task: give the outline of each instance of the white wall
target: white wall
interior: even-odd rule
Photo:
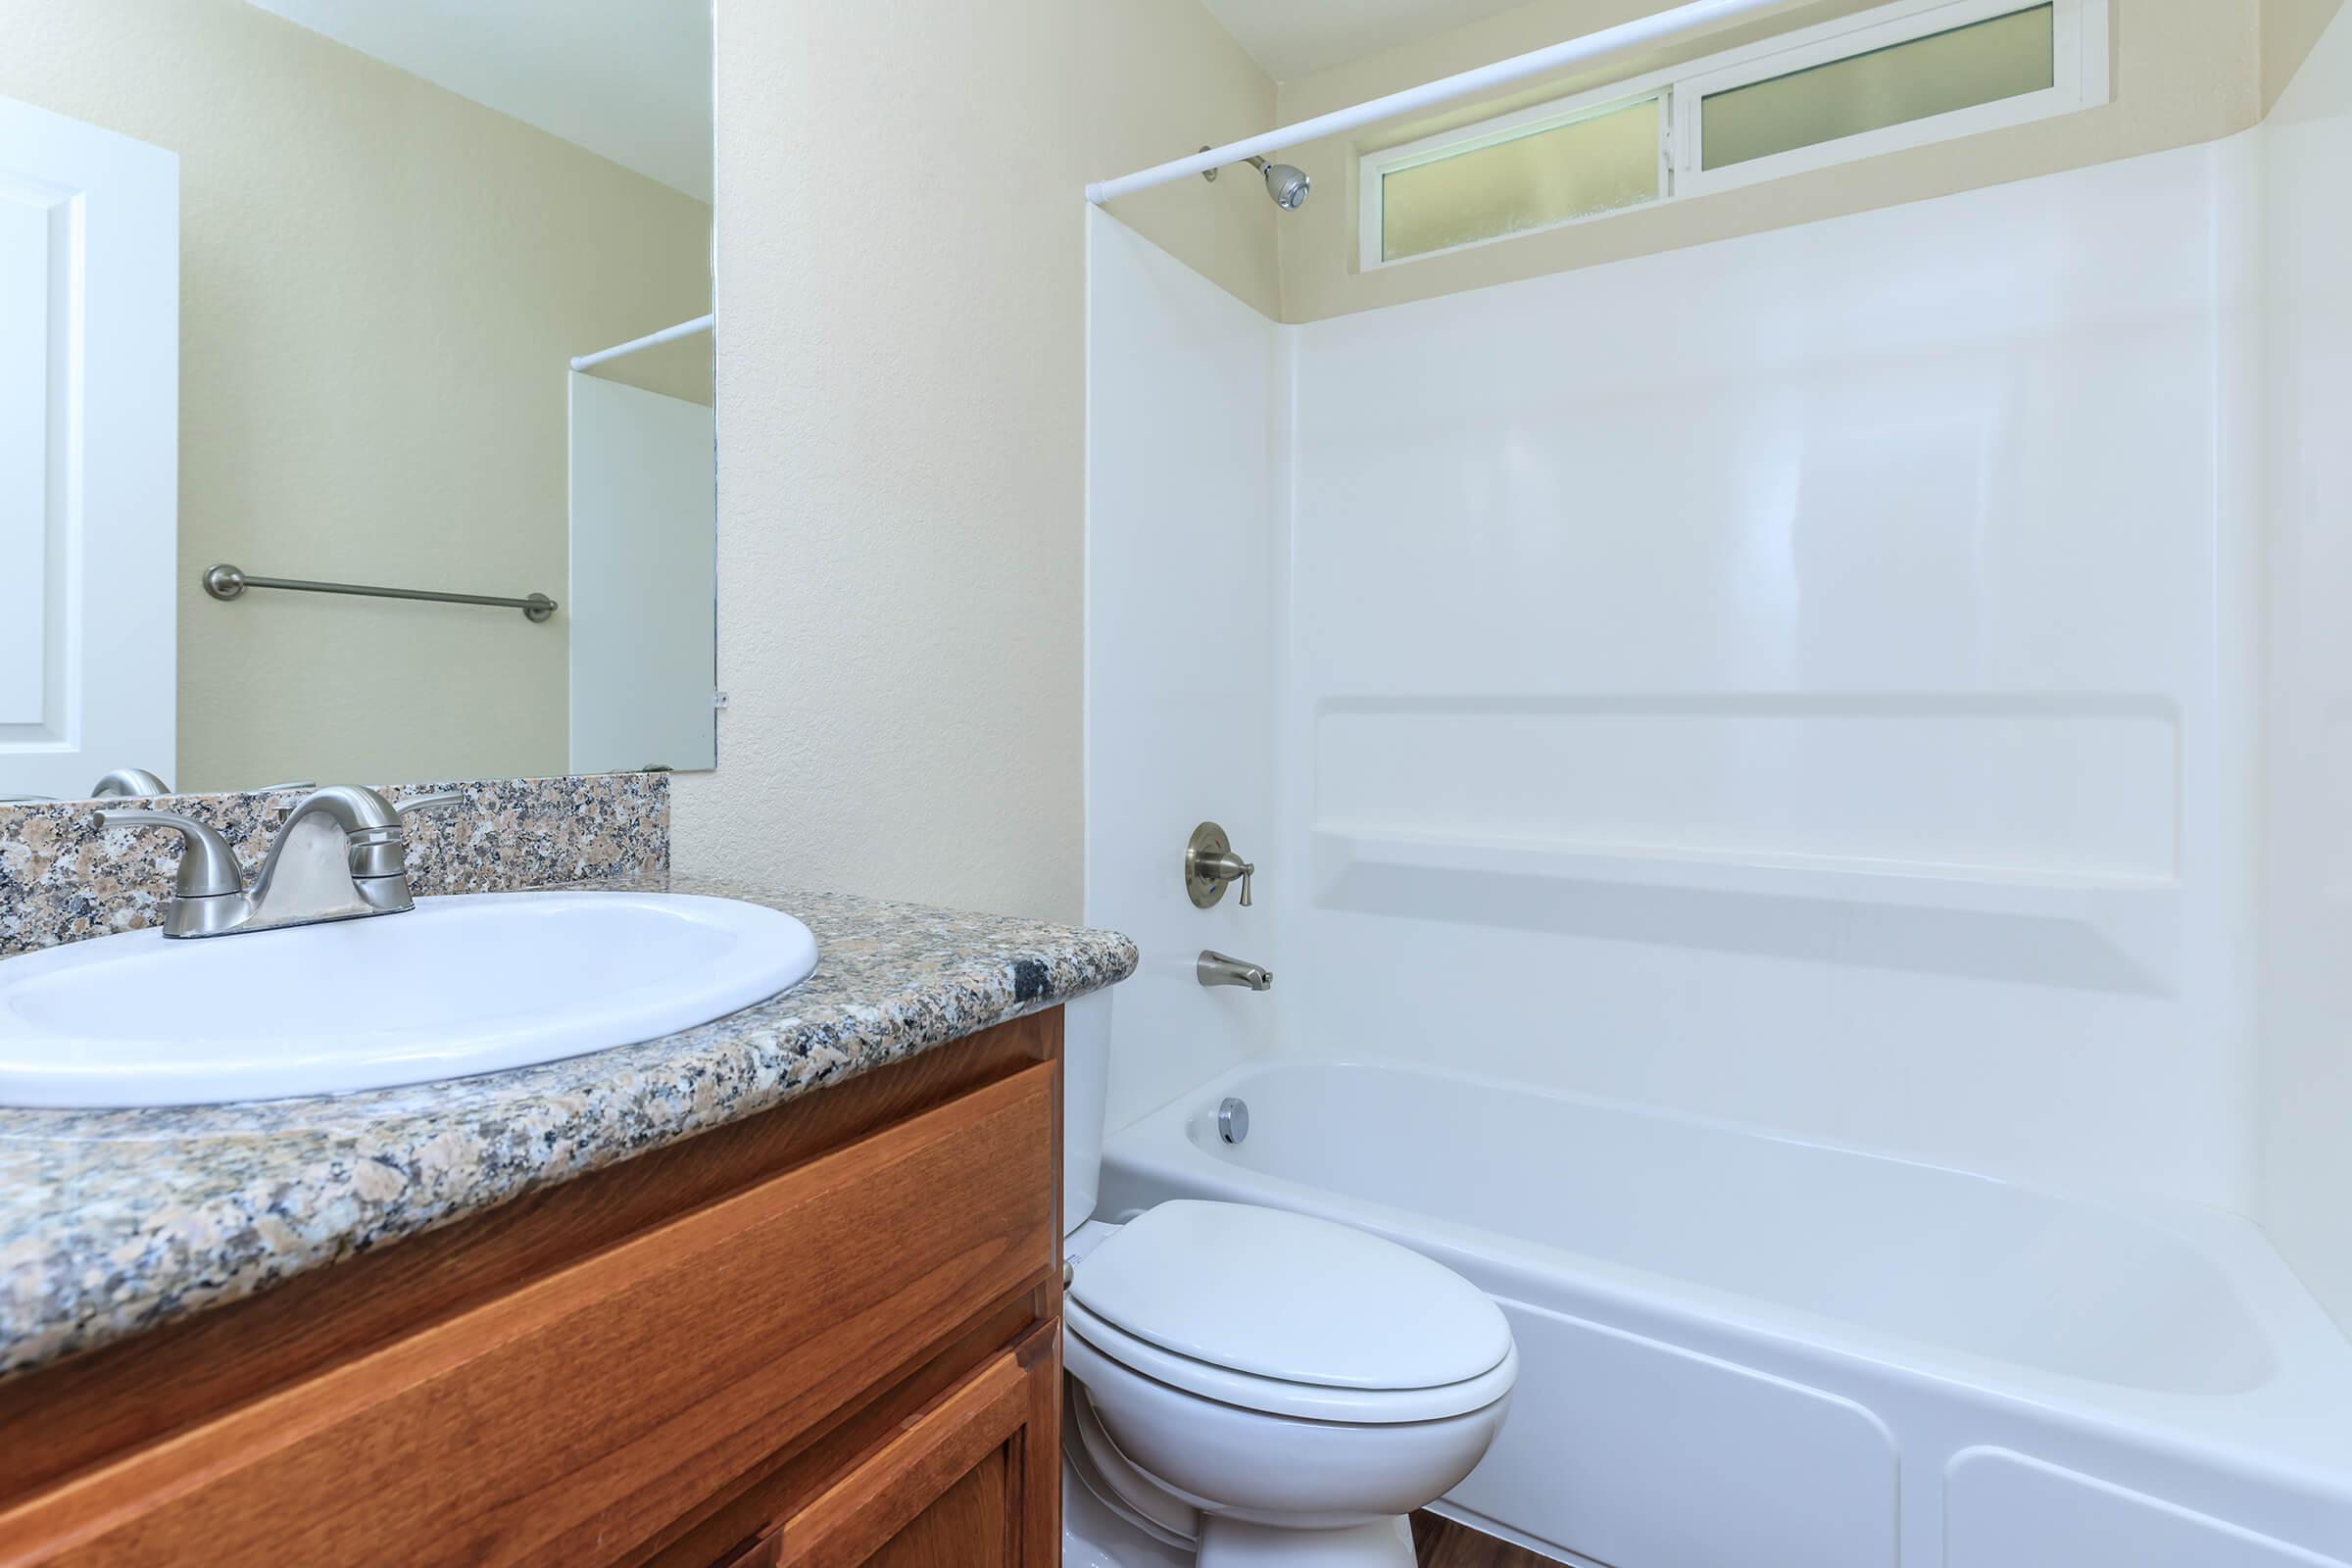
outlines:
[[[2249,833],[2255,466],[2240,434],[2249,424],[2252,143],[2246,138],[1282,330],[1293,447],[1275,466],[1271,535],[1288,553],[1280,640],[1257,678],[1279,686],[1276,838],[1251,941],[1277,959],[1277,1053],[1419,1059],[1997,1173],[2250,1206],[2253,1193]],[[1090,917],[1138,927],[1149,892],[1168,921],[1137,935],[1170,966],[1211,936],[1174,888],[1181,816],[1205,790],[1251,788],[1249,758],[1179,730],[1113,770],[1091,733]],[[1236,528],[1250,509],[1198,432],[1210,358],[1178,271],[1145,302],[1160,318],[1098,343],[1094,408],[1180,410],[1126,507],[1176,574],[1188,527]],[[1265,1043],[1263,1034],[1162,1012],[1139,986],[1121,1001],[1113,1126]],[[1156,658],[1211,690],[1236,682],[1174,610],[1096,625],[1095,670]],[[1097,434],[1094,539],[1137,549],[1102,504],[1113,447]],[[1153,823],[1123,821],[1124,790],[1166,787]]]
[[[2352,203],[2345,172],[2352,165],[2352,24],[2339,15],[2280,100],[2265,132],[2268,588],[2265,759],[2263,1220],[2281,1250],[2348,1332],[2352,1332],[2352,293],[2347,292],[2345,258],[2352,255]]]
[[[1126,931],[1142,950],[1141,968],[1116,994],[1108,1125],[1120,1126],[1249,1055],[1269,1054],[1283,966],[1272,934],[1278,910],[1301,883],[1276,863],[1255,884],[1253,908],[1241,909],[1236,889],[1208,911],[1192,906],[1181,880],[1182,851],[1198,822],[1217,820],[1244,858],[1268,858],[1275,843],[1274,726],[1278,671],[1275,630],[1283,571],[1278,467],[1284,445],[1280,328],[1102,212],[1089,210],[1086,919]],[[1193,966],[1204,947],[1269,965],[1277,971],[1277,994],[1199,986]]]
[[[2230,744],[2247,619],[2245,475],[2222,443],[2224,387],[2246,360],[2236,317],[2248,151],[2235,140],[1298,328],[1285,904],[1285,1051],[1418,1058],[1991,1171],[2240,1204],[2249,1199],[2247,989],[2239,956],[2246,746]]]

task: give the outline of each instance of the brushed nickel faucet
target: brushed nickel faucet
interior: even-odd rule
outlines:
[[[1197,979],[1202,987],[1234,986],[1261,992],[1269,990],[1274,981],[1271,971],[1264,966],[1209,950],[1202,950],[1197,962]]]
[[[405,871],[405,818],[418,812],[457,806],[462,798],[453,793],[413,798],[395,807],[373,790],[356,786],[330,786],[313,791],[291,809],[248,889],[229,846],[213,827],[179,814],[140,809],[109,809],[94,813],[97,826],[162,827],[181,833],[183,846],[162,932],[169,938],[206,937],[409,911],[415,905]]]

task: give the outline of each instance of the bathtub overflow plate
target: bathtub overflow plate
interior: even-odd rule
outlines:
[[[1226,1144],[1239,1145],[1247,1139],[1250,1127],[1250,1112],[1245,1101],[1235,1097],[1227,1097],[1220,1103],[1217,1114],[1217,1124],[1220,1137]]]

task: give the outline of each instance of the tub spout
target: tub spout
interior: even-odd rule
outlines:
[[[1229,986],[1243,987],[1257,992],[1268,991],[1274,981],[1271,971],[1263,966],[1205,949],[1200,956],[1197,966],[1197,978],[1202,987]]]

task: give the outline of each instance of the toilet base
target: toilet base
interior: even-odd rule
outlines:
[[[1139,1523],[1123,1503],[1113,1503],[1100,1492],[1101,1480],[1083,1475],[1075,1432],[1065,1448],[1063,1474],[1063,1561],[1067,1568],[1416,1568],[1408,1519],[1397,1518],[1328,1531],[1292,1530],[1229,1519],[1205,1519],[1203,1539],[1181,1542],[1163,1539]]]
[[[1212,1515],[1204,1520],[1198,1555],[1199,1568],[1416,1568],[1408,1521],[1401,1517],[1334,1530],[1284,1529]]]
[[[1197,1555],[1192,1542],[1177,1544],[1154,1538],[1102,1496],[1079,1473],[1074,1463],[1074,1445],[1066,1445],[1062,1484],[1063,1505],[1062,1568],[1197,1568]]]

